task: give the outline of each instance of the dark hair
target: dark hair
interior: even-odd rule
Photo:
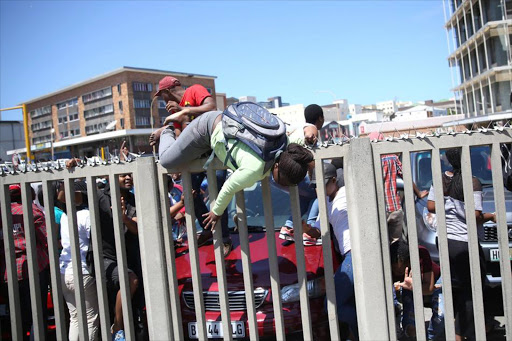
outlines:
[[[279,159],[279,168],[286,176],[290,183],[295,185],[302,181],[306,175],[308,168],[308,164],[314,160],[312,153],[310,151],[296,143],[290,143],[285,151],[281,155]]]
[[[409,261],[410,257],[409,248],[408,243],[400,239],[396,241],[390,245],[390,254],[391,264],[396,264],[399,260],[406,263]]]
[[[443,176],[443,188],[444,194],[460,201],[464,201],[463,183],[462,179],[461,162],[461,152],[460,148],[453,148],[446,151],[446,156],[448,161],[453,168],[453,176],[450,180],[445,176]]]
[[[305,108],[305,112],[304,115],[307,123],[314,124],[315,124],[320,117],[324,117],[323,110],[319,105],[315,104],[310,104]]]

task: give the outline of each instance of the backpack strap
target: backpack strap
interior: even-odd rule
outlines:
[[[224,165],[227,166],[228,159],[237,170],[238,168],[238,166],[236,162],[232,156],[231,153],[234,148],[239,142],[239,140],[235,140],[235,141],[231,147],[227,152],[227,153],[226,157],[224,161]]]

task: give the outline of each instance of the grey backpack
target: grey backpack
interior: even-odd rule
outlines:
[[[228,151],[224,165],[229,160],[236,169],[238,166],[231,155],[234,146],[241,142],[245,144],[253,150],[265,163],[264,174],[273,165],[280,153],[286,149],[288,141],[284,122],[261,106],[252,102],[240,102],[228,106],[223,113],[222,122],[223,132],[226,140],[231,139],[237,140]]]

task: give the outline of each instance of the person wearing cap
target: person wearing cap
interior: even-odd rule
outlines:
[[[161,97],[166,103],[166,110],[172,114],[166,118],[163,126],[151,134],[150,139],[150,145],[153,146],[158,142],[163,131],[168,130],[170,124],[173,124],[174,133],[177,138],[190,121],[208,111],[216,110],[216,103],[208,91],[204,86],[197,84],[191,86],[184,90],[179,80],[170,76],[166,76],[159,81],[159,89],[154,97]],[[205,229],[205,222],[200,218],[208,212],[205,202],[200,190],[201,184],[207,173],[201,173],[192,174],[192,188],[194,192],[194,208],[195,214],[203,230],[198,239],[198,246],[204,246],[213,236],[211,229]],[[227,212],[223,212],[221,219],[221,223],[223,240],[223,250],[224,256],[228,255],[232,249],[232,242],[229,234],[228,217]],[[220,190],[226,179],[228,173],[224,170],[218,170],[216,173],[218,190]]]
[[[12,225],[15,250],[17,277],[19,289],[20,307],[21,307],[22,329],[24,335],[31,331],[32,321],[32,308],[29,282],[28,263],[24,218],[24,213],[21,195],[21,187],[19,184],[9,185],[9,191],[11,202]],[[42,304],[43,322],[43,333],[46,333],[48,312],[46,303],[48,290],[49,278],[49,260],[47,242],[47,235],[44,212],[32,202],[27,206],[32,209],[33,219],[33,226],[35,233],[36,252],[34,260],[39,274],[38,278],[40,287],[40,296]],[[1,270],[3,282],[7,283],[8,279],[5,264],[5,259],[2,259]],[[36,197],[32,188],[32,200]],[[34,339],[34,333],[31,333],[30,339]]]
[[[85,311],[86,315],[89,340],[95,340],[97,336],[99,328],[98,302],[96,284],[94,275],[87,263],[87,257],[90,250],[90,241],[91,230],[90,213],[88,208],[87,189],[85,181],[75,181],[74,184],[76,212],[76,224],[78,235],[80,254],[83,287],[84,291]],[[79,336],[79,323],[75,297],[75,293],[78,288],[76,286],[75,276],[73,272],[71,250],[71,244],[67,214],[63,212],[61,222],[61,243],[63,248],[59,258],[59,263],[63,295],[65,299],[70,315],[70,326],[68,336],[69,340],[78,340]],[[62,185],[58,200],[65,200],[65,192]]]
[[[181,86],[181,82],[177,79],[171,76],[166,76],[159,81],[159,90],[155,93],[154,97],[161,97],[166,103],[166,109],[171,115],[167,117],[163,127],[153,133],[155,141],[150,140],[150,145],[154,145],[158,141],[159,135],[164,128],[173,121],[177,137],[188,123],[196,117],[208,111],[216,110],[216,103],[206,88],[199,84],[195,84],[185,89]]]
[[[336,271],[334,277],[338,317],[339,321],[345,323],[349,326],[351,335],[350,340],[357,339],[358,332],[357,325],[357,318],[355,301],[353,268],[351,258],[351,245],[348,216],[347,201],[345,187],[339,187],[338,173],[336,167],[330,163],[323,163],[325,191],[327,198],[327,210],[328,220],[333,229],[335,239],[338,243],[338,251],[342,255],[343,261]],[[310,229],[317,229],[318,235],[320,231],[320,216]]]

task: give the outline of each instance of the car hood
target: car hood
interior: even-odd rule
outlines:
[[[265,232],[249,233],[250,254],[252,266],[253,282],[254,288],[262,287],[266,288],[270,287],[270,272],[268,258],[267,236]],[[275,233],[280,281],[282,286],[297,283],[297,268],[295,244],[278,238],[279,232]],[[228,290],[244,290],[243,272],[239,234],[232,233],[233,249],[225,260]],[[207,291],[217,291],[217,274],[213,244],[210,242],[198,249],[203,289]],[[323,276],[323,259],[322,246],[304,246],[306,269],[308,279]],[[177,276],[179,285],[191,289],[191,281],[190,258],[188,245],[176,249],[176,262]]]
[[[494,196],[494,191],[493,187],[483,187],[483,212],[496,212]],[[507,215],[507,222],[508,224],[512,223],[512,192],[505,190],[505,204]]]

